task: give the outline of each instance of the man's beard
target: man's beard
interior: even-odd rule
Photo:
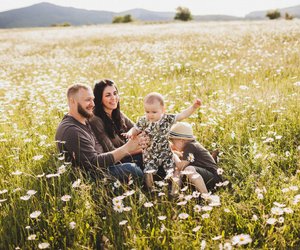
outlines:
[[[88,119],[94,116],[93,115],[93,114],[88,113],[88,112],[82,107],[83,106],[78,103],[77,107],[78,113],[84,117],[84,118]]]

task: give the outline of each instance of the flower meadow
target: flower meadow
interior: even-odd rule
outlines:
[[[41,28],[0,30],[0,245],[1,249],[300,249],[300,26],[300,20],[280,21],[228,22],[205,22],[111,25],[58,28]],[[143,97],[153,90],[165,95],[168,112],[176,113],[191,103],[197,97],[202,98],[202,107],[188,120],[193,126],[195,136],[210,152],[219,148],[218,172],[224,179],[212,194],[200,194],[187,184],[181,187],[178,197],[169,197],[167,179],[156,183],[156,193],[149,194],[132,183],[122,183],[104,178],[92,181],[82,172],[74,168],[57,152],[54,137],[57,126],[67,110],[66,90],[68,85],[78,82],[92,85],[102,78],[111,78],[118,86],[121,98],[121,110],[134,121],[143,114]]]

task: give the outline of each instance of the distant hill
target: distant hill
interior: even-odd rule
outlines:
[[[295,6],[286,8],[278,9],[280,12],[282,17],[286,16],[285,15],[285,13],[289,13],[291,15],[295,17],[300,18],[300,5]],[[267,19],[266,15],[269,10],[266,10],[262,11],[255,11],[250,13],[245,16],[245,19]]]
[[[118,13],[114,12],[89,10],[81,9],[70,7],[64,7],[44,2],[37,4],[31,6],[2,12],[0,12],[0,28],[34,27],[46,27],[55,24],[59,24],[67,22],[74,26],[81,25],[111,23],[114,16],[122,16],[128,14],[130,14],[134,20],[147,21],[170,21],[174,20],[175,12],[159,12],[142,9],[134,9]],[[199,21],[206,21],[211,20],[215,21],[220,20],[220,21],[229,20],[238,20],[242,18],[232,17],[234,16],[216,15],[209,15],[205,16],[193,16],[194,20]]]
[[[3,12],[0,13],[0,28],[28,27],[41,27],[50,26],[53,24],[68,22],[74,25],[94,24],[111,22],[114,13],[107,11],[98,11],[78,9],[70,7],[63,7],[48,3],[44,2],[27,7]]]

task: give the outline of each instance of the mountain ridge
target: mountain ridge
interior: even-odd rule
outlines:
[[[116,12],[99,10],[90,10],[61,6],[46,2],[43,2],[33,5],[21,8],[0,12],[0,28],[11,28],[34,27],[48,27],[56,24],[69,23],[73,26],[95,24],[104,24],[111,23],[115,16],[130,14],[134,20],[145,21],[170,21],[174,20],[175,12],[166,12],[152,11],[140,8],[137,8],[120,12]],[[264,19],[265,15],[267,11],[258,11],[256,12],[252,12],[244,17],[239,17],[227,15],[193,15],[193,19],[196,21],[226,21],[252,19]],[[284,8],[283,10],[296,17],[300,17],[300,4],[299,6]]]

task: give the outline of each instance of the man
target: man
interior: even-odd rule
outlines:
[[[134,139],[129,140],[126,144],[108,153],[104,153],[103,148],[96,139],[88,121],[93,115],[94,101],[94,97],[92,89],[88,86],[83,84],[74,84],[68,88],[67,94],[69,110],[59,125],[57,129],[55,137],[59,151],[65,154],[65,160],[72,161],[73,165],[81,167],[82,166],[88,174],[94,177],[98,173],[111,175],[122,181],[127,180],[129,176],[133,177],[135,179],[142,179],[143,173],[137,165],[133,163],[129,163],[117,164],[121,159],[142,148],[146,142],[146,139],[141,135]]]

